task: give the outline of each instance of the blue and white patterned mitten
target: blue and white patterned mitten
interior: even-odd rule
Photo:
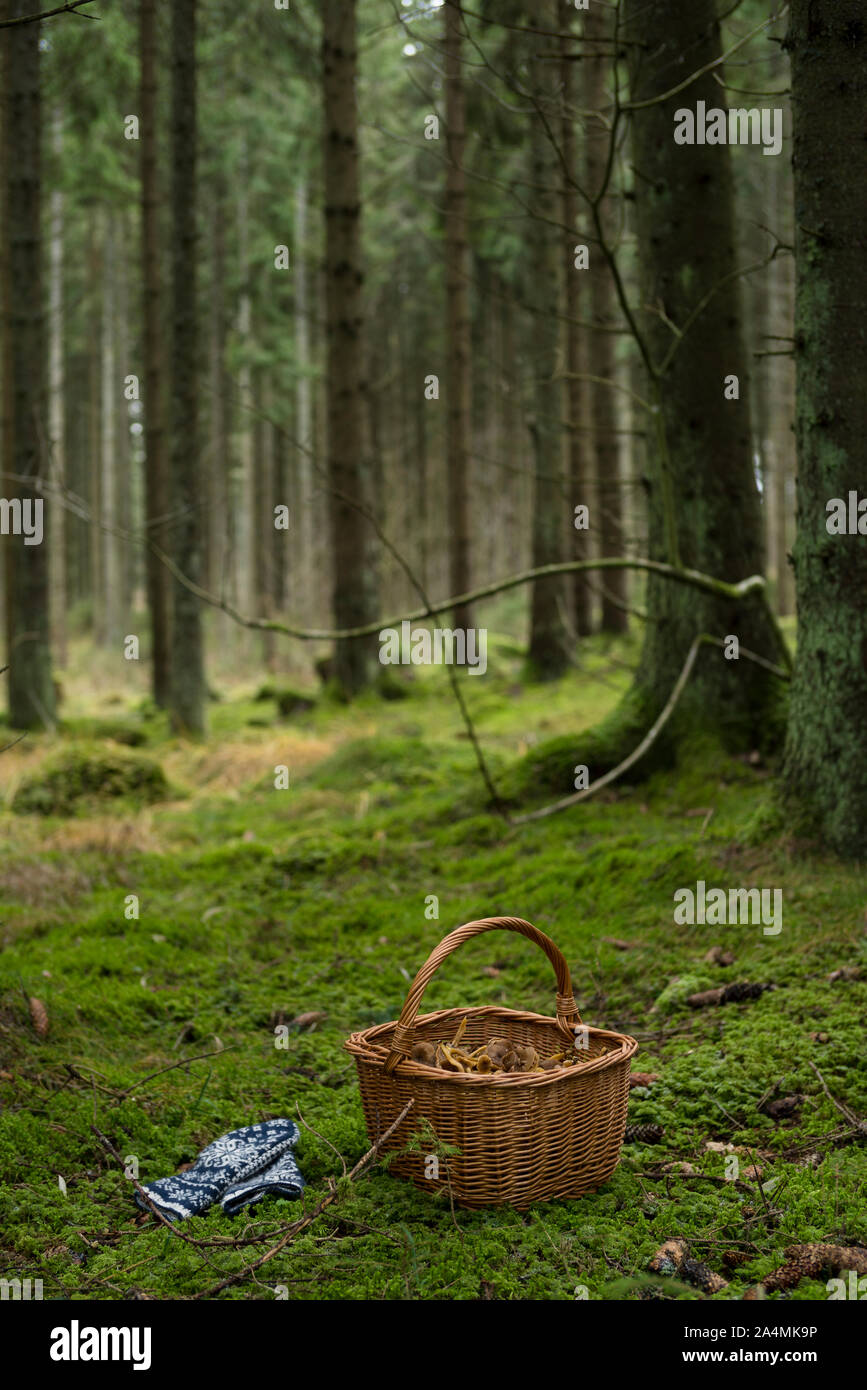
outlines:
[[[271,1166],[245,1181],[234,1184],[221,1196],[221,1205],[225,1214],[232,1216],[244,1207],[256,1204],[266,1195],[294,1199],[300,1197],[305,1184],[291,1149],[287,1149]]]
[[[201,1212],[237,1185],[245,1185],[250,1178],[272,1167],[296,1142],[299,1130],[290,1119],[278,1118],[238,1129],[219,1138],[205,1148],[189,1171],[141,1185],[159,1211],[169,1220],[183,1219]],[[144,1210],[150,1209],[137,1191],[136,1202]],[[303,1187],[303,1181],[290,1154],[290,1161]]]

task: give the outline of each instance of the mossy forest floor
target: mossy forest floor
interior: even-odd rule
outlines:
[[[224,1131],[275,1115],[304,1116],[297,1152],[311,1206],[368,1147],[353,1063],[341,1045],[351,1030],[397,1017],[409,981],[434,944],[454,926],[481,915],[520,914],[550,933],[567,955],[583,1020],[639,1037],[635,1068],[661,1078],[630,1096],[629,1123],[663,1126],[659,1143],[627,1143],[614,1176],[597,1194],[529,1209],[462,1210],[373,1168],[256,1275],[218,1294],[224,1299],[289,1299],[572,1300],[581,1285],[592,1299],[702,1298],[700,1290],[648,1274],[648,1260],[667,1238],[686,1237],[692,1253],[731,1282],[716,1298],[738,1298],[778,1264],[790,1243],[867,1244],[864,1152],[861,1144],[821,1138],[846,1126],[809,1063],[815,1062],[835,1098],[867,1117],[864,1053],[866,978],[828,979],[835,971],[867,964],[865,876],[790,838],[773,809],[773,769],[705,747],[684,751],[679,768],[536,823],[510,830],[490,812],[442,670],[417,678],[406,699],[326,705],[289,717],[238,686],[210,706],[211,737],[203,747],[171,740],[160,719],[122,695],[77,718],[74,700],[59,735],[29,737],[0,758],[2,989],[0,996],[0,1276],[42,1278],[45,1298],[187,1298],[209,1289],[265,1251],[302,1204],[272,1200],[234,1221],[215,1210],[179,1228],[212,1244],[196,1248],[136,1211],[130,1185],[90,1129],[95,1123],[148,1181],[174,1172]],[[486,677],[461,679],[494,773],[507,780],[536,741],[572,734],[561,795],[581,757],[581,733],[611,709],[628,683],[632,649],[591,645],[581,667],[554,686],[522,686],[518,650],[492,641]],[[448,961],[427,992],[424,1008],[494,1004],[553,1013],[553,979],[546,959],[523,939],[500,933],[470,944]],[[702,879],[710,886],[781,888],[784,929],[773,938],[756,926],[676,926],[673,893]],[[777,985],[753,1001],[690,1010],[688,993],[741,979]],[[64,816],[11,809],[30,805],[63,753]],[[707,1140],[751,1150],[763,1174],[724,1183],[725,1160]],[[116,798],[103,799],[74,767],[111,755]],[[142,755],[160,763],[168,784],[160,793],[149,773],[125,784],[115,764]],[[766,1097],[802,1096],[791,1117],[776,1120],[757,1108]],[[275,1026],[313,1012],[320,1021],[290,1028],[288,1049],[275,1047]],[[40,1038],[27,1008],[32,996],[45,1003],[50,1029]],[[805,1279],[788,1297],[827,1299],[825,1283]],[[732,950],[735,963],[724,968],[704,960],[713,945]],[[222,1237],[259,1234],[266,1243],[226,1249]],[[289,767],[289,789],[274,789],[275,766]],[[124,917],[130,894],[140,899],[139,920]],[[439,898],[439,920],[424,916],[430,894]],[[654,1177],[666,1163],[695,1168]]]

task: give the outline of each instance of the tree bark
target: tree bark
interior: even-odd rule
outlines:
[[[636,218],[642,273],[640,327],[656,370],[661,370],[674,338],[666,317],[684,333],[679,347],[655,389],[658,414],[646,417],[660,428],[653,443],[648,483],[650,556],[672,559],[732,582],[763,570],[761,511],[753,467],[746,357],[742,342],[731,161],[727,147],[674,143],[674,111],[703,99],[708,108],[720,105],[721,91],[709,70],[676,95],[637,110],[633,116],[633,153],[636,172]],[[634,690],[644,723],[665,705],[696,633],[738,637],[740,644],[774,661],[779,656],[773,624],[758,599],[736,602],[696,595],[653,576],[648,582],[648,622]],[[719,59],[721,50],[715,0],[698,0],[673,7],[661,0],[626,0],[632,101],[647,101],[683,82],[684,78]],[[775,719],[777,684],[760,666],[727,658],[717,650],[704,653],[673,726],[690,719],[715,729],[730,747],[765,746],[782,732]],[[725,399],[725,379],[732,374],[739,378],[739,399]],[[689,315],[711,293],[706,309],[686,328]]]
[[[791,802],[804,804],[826,844],[842,855],[863,860],[867,854],[867,643],[867,550],[860,534],[829,534],[827,504],[836,497],[848,505],[850,491],[864,497],[864,443],[867,438],[867,398],[862,387],[867,371],[867,345],[863,317],[865,278],[863,241],[867,212],[867,144],[852,133],[862,131],[867,93],[867,29],[860,0],[793,0],[788,39],[792,79],[796,229],[796,365],[797,371],[798,531],[793,553],[798,606],[798,643],[784,765],[784,787]]]
[[[102,549],[100,621],[98,629],[98,640],[102,646],[117,648],[119,640],[120,564],[119,544],[116,531],[119,522],[116,489],[116,454],[117,392],[120,385],[116,349],[116,319],[115,300],[117,284],[115,220],[116,215],[112,209],[105,209],[103,224],[102,332],[101,341],[101,511],[102,525],[99,541]]]
[[[445,194],[446,320],[447,469],[449,508],[449,584],[452,595],[467,592],[470,587],[470,527],[469,504],[472,381],[471,374],[470,259],[468,241],[466,179],[463,166],[466,141],[465,96],[461,63],[463,20],[461,0],[447,0],[443,7],[445,38],[446,189]],[[471,610],[465,604],[454,610],[453,619],[456,628],[469,629],[473,623]]]
[[[49,503],[50,531],[49,566],[52,644],[55,660],[61,669],[65,668],[67,660],[66,612],[67,606],[66,562],[66,511],[63,495],[65,487],[65,327],[64,304],[64,242],[65,218],[64,195],[59,183],[63,149],[63,111],[59,105],[53,109],[51,124],[51,147],[57,184],[50,197],[49,314],[49,403],[50,473],[52,488]]]
[[[591,495],[592,473],[587,434],[583,428],[586,423],[588,390],[580,377],[588,372],[585,336],[578,321],[582,310],[581,272],[567,270],[565,281],[565,311],[569,321],[565,324],[566,400],[566,417],[569,429],[567,474],[572,508],[578,505],[588,505],[592,517]],[[561,80],[563,96],[561,147],[567,176],[563,179],[562,220],[578,244],[579,195],[575,187],[580,169],[573,108],[575,104],[574,62],[568,57],[576,45],[568,33],[565,20],[562,40]],[[578,636],[588,636],[592,630],[592,591],[586,574],[572,576],[572,616]],[[572,555],[575,560],[585,561],[590,558],[589,529],[575,529],[574,524],[570,527]]]
[[[560,337],[559,311],[565,240],[559,226],[562,177],[557,157],[546,127],[559,132],[561,123],[560,65],[548,39],[534,39],[530,83],[537,110],[532,114],[531,183],[533,190],[533,211],[528,239],[530,273],[528,279],[533,306],[533,397],[530,427],[533,448],[534,478],[532,561],[534,567],[561,560],[564,514],[562,417],[564,409],[563,384],[557,378]],[[567,633],[564,624],[566,587],[560,577],[536,581],[532,587],[528,660],[531,673],[544,680],[561,675],[568,663]],[[560,8],[554,0],[544,0],[538,9],[538,28],[557,32]]]
[[[599,547],[603,558],[624,554],[624,504],[618,433],[618,392],[614,387],[595,382],[590,385],[599,518]],[[582,62],[586,86],[584,105],[598,115],[588,121],[586,141],[586,192],[595,199],[599,194],[605,177],[610,141],[609,120],[612,103],[606,88],[612,61],[606,57],[588,57]],[[619,326],[612,274],[599,246],[590,246],[590,288],[594,328],[591,355],[591,373],[611,383],[617,380],[616,335],[610,330]],[[602,589],[600,630],[610,633],[626,632],[629,623],[625,608],[627,585],[626,571],[613,571],[605,576]],[[591,7],[583,21],[584,38],[598,40],[611,37],[611,25],[597,7]],[[607,240],[612,238],[610,197],[605,197],[599,210]]]
[[[360,177],[356,96],[356,0],[323,0],[322,62],[323,74],[323,126],[326,240],[325,261],[327,362],[326,391],[329,512],[332,545],[334,622],[338,628],[358,626],[374,617],[375,596],[367,563],[367,525],[359,506],[365,506],[365,461],[358,453],[365,437],[363,327]],[[372,649],[366,642],[340,641],[335,646],[334,675],[338,688],[348,697],[358,692],[372,680]]]
[[[144,369],[143,378],[143,416],[145,524],[147,538],[163,552],[168,550],[167,524],[169,491],[165,431],[165,409],[163,371],[165,345],[162,332],[159,227],[159,193],[157,173],[157,75],[156,0],[139,0],[140,92],[140,142],[142,281],[143,298],[142,319]],[[146,588],[151,629],[151,679],[154,702],[163,709],[170,703],[171,609],[170,574],[163,562],[148,548],[145,557]]]
[[[5,56],[3,125],[6,226],[6,332],[5,369],[9,376],[7,389],[7,453],[4,463],[3,500],[21,503],[21,519],[14,533],[4,538],[6,569],[6,626],[10,726],[20,729],[51,727],[56,710],[52,671],[48,523],[53,502],[25,480],[49,474],[49,462],[44,445],[48,398],[46,390],[46,330],[42,297],[41,158],[40,23],[11,27],[4,37]],[[28,544],[21,527],[29,510],[31,523],[42,513],[42,542]],[[14,18],[31,12],[27,0],[11,0],[7,17]]]
[[[309,612],[309,602],[317,587],[313,471],[314,432],[313,427],[313,383],[311,378],[310,309],[310,277],[307,242],[308,235],[309,183],[307,172],[303,169],[295,189],[294,274],[295,298],[294,312],[295,352],[297,366],[296,405],[296,440],[298,491],[297,513],[291,519],[292,530],[296,537],[293,590],[302,610]]]
[[[198,384],[196,181],[197,116],[196,105],[196,0],[174,0],[172,15],[172,192],[172,310],[170,452],[172,523],[172,553],[176,564],[193,583],[200,583],[202,567],[202,483],[197,422]],[[204,733],[206,689],[203,659],[203,639],[200,602],[185,585],[173,581],[171,717],[175,731],[197,735]]]

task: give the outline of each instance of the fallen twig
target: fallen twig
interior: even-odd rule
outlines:
[[[278,1243],[257,1260],[208,1289],[194,1296],[195,1300],[212,1297],[250,1275],[277,1254],[293,1239],[305,1229],[329,1206],[339,1197],[340,1189],[336,1188],[306,1215],[290,1225]],[[415,1103],[412,1097],[397,1117],[347,1175],[347,1181],[351,1182],[373,1162],[384,1144],[399,1127]]]

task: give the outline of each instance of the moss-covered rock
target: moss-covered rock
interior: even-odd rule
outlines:
[[[141,805],[168,799],[172,792],[161,766],[155,759],[120,748],[99,747],[73,747],[43,767],[32,777],[22,782],[12,802],[12,810],[20,814],[65,815],[73,813],[82,804],[123,798]]]

